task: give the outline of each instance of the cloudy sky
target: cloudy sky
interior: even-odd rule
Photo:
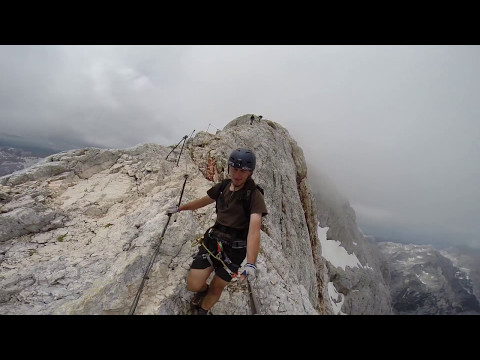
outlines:
[[[253,113],[283,125],[303,149],[309,166],[326,173],[356,211],[358,223],[365,233],[419,242],[480,245],[480,100],[480,46],[361,46],[286,46],[244,45],[185,46],[82,46],[2,46],[0,51],[0,141],[12,139],[28,141],[62,150],[87,146],[122,148],[148,142],[170,145],[178,143],[184,135],[209,129],[221,128],[238,116]]]

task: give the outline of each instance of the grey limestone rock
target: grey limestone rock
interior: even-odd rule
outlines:
[[[197,251],[196,238],[204,233],[215,221],[215,204],[193,211],[186,211],[173,215],[169,222],[165,210],[178,202],[187,175],[182,203],[202,197],[210,187],[227,176],[227,156],[236,147],[253,148],[258,160],[253,179],[265,189],[265,200],[269,214],[263,218],[261,232],[261,249],[258,258],[258,275],[253,287],[262,314],[335,314],[329,291],[330,282],[346,294],[343,313],[387,312],[388,306],[378,299],[384,295],[383,284],[375,291],[374,284],[379,278],[374,273],[382,263],[368,256],[370,245],[361,243],[360,261],[372,267],[359,274],[335,269],[322,255],[322,245],[317,231],[320,214],[308,178],[309,174],[302,150],[281,125],[267,119],[250,123],[250,113],[232,121],[214,135],[202,132],[187,141],[177,167],[178,149],[166,160],[172,148],[154,144],[145,144],[127,149],[79,149],[52,155],[29,168],[0,178],[0,314],[129,314],[154,252],[158,251],[135,308],[135,314],[190,314],[189,302],[193,295],[186,287],[186,278],[192,257]],[[246,284],[233,280],[211,311],[215,314],[251,314]],[[332,235],[341,239],[349,250],[362,240],[356,232],[354,241],[342,226],[353,225],[352,213],[347,210],[347,215],[330,212],[331,222],[336,215],[340,220],[330,224]]]

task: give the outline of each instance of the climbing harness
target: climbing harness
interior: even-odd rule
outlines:
[[[160,247],[162,243],[164,235],[170,221],[172,214],[168,214],[167,224],[165,225],[159,240],[157,244],[153,255],[149,263],[144,275],[140,286],[138,290],[129,312],[129,315],[133,315],[137,306],[141,294],[146,280],[149,280],[148,275],[151,269],[160,250]],[[188,174],[185,174],[184,177],[185,178],[181,192],[179,201],[177,206],[180,206],[188,176]]]
[[[200,256],[204,259],[208,260],[211,266],[214,267],[213,262],[211,258],[212,257],[221,262],[224,268],[231,277],[234,278],[238,276],[238,273],[233,271],[228,268],[227,264],[232,264],[239,268],[239,265],[233,263],[230,259],[226,253],[223,248],[223,244],[229,244],[231,243],[213,234],[213,227],[207,231],[205,235],[216,241],[216,250],[218,255],[215,255],[207,246],[204,241],[204,237],[197,238],[193,244],[192,242],[192,247],[199,244],[203,246],[208,253],[209,254],[203,254]],[[244,247],[246,246],[246,240]],[[222,259],[222,254],[224,259]]]
[[[208,253],[205,253],[200,256],[204,259],[207,259],[212,267],[214,267],[212,257],[221,262],[224,268],[232,278],[232,279],[239,276],[238,272],[234,272],[229,269],[227,264],[233,264],[223,249],[223,244],[232,244],[232,242],[223,239],[217,236],[213,235],[214,226],[208,230],[204,236],[196,237],[198,238],[192,241],[192,247],[199,245],[199,244],[203,246]],[[247,275],[246,279],[249,297],[250,309],[253,315],[261,314],[259,302],[252,290],[252,287],[249,279]],[[216,241],[216,247],[217,255],[210,250],[203,240],[206,235],[210,237]],[[246,241],[239,241],[240,247],[246,247]],[[221,259],[223,254],[224,259],[225,260]]]

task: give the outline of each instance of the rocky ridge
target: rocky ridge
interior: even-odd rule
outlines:
[[[254,178],[265,190],[268,215],[264,218],[261,235],[261,251],[258,258],[259,273],[254,288],[263,314],[333,314],[327,291],[327,270],[316,230],[318,225],[315,202],[307,178],[307,170],[302,150],[280,124],[266,120],[250,125],[249,114],[232,121],[215,135],[203,131],[188,141],[178,165],[173,161],[165,159],[171,148],[153,144],[147,144],[124,150],[87,148],[55,154],[25,170],[0,178],[0,314],[128,314],[155,246],[160,245],[160,250],[141,295],[134,314],[188,314],[191,293],[186,290],[185,278],[196,249],[192,242],[215,221],[215,208],[211,206],[193,212],[187,211],[173,216],[162,239],[161,234],[167,219],[164,211],[178,201],[186,174],[188,175],[182,203],[204,196],[207,189],[227,175],[226,158],[234,147],[250,147],[256,152],[258,160]],[[248,314],[250,310],[245,284],[233,281],[212,310],[213,314]]]
[[[302,150],[281,125],[269,120],[251,122],[249,114],[234,120],[215,134],[202,132],[187,141],[177,166],[180,149],[153,144],[145,144],[127,149],[79,149],[51,155],[28,168],[0,178],[0,314],[128,314],[155,250],[158,246],[159,253],[149,273],[134,314],[189,314],[189,300],[194,295],[186,290],[186,275],[196,248],[195,241],[215,220],[215,206],[173,215],[167,227],[166,209],[178,202],[185,183],[182,203],[202,197],[213,184],[226,178],[226,158],[234,147],[250,147],[256,152],[258,160],[254,178],[265,190],[265,199],[269,213],[262,221],[261,250],[258,258],[259,274],[254,289],[262,314],[479,314],[480,271],[477,258],[453,251],[439,251],[431,247],[375,242],[358,228],[354,210],[324,175],[307,168]],[[212,310],[214,314],[251,314],[246,285],[233,280]],[[308,179],[314,179],[314,188]]]
[[[389,265],[384,255],[372,239],[364,235],[357,225],[355,212],[346,198],[339,193],[326,175],[321,173],[315,173],[315,195],[318,211],[319,227],[326,230],[322,247],[323,251],[322,255],[326,257],[331,296],[332,300],[342,306],[336,312],[342,314],[369,315],[373,314],[380,315],[393,314],[389,284]],[[338,259],[347,257],[351,258],[348,264],[341,264]],[[335,249],[333,255],[326,256],[328,251],[333,245]]]
[[[31,152],[9,147],[0,146],[0,177],[29,167],[40,161],[43,157],[36,156]]]
[[[478,280],[472,270],[478,271],[478,261],[474,267],[470,257],[451,250],[438,250],[430,245],[401,244],[389,242],[379,242],[378,246],[387,259],[390,269],[390,288],[392,299],[392,304],[395,314],[406,315],[479,315],[480,311]]]

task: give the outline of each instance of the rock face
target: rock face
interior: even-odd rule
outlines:
[[[281,125],[266,119],[250,122],[251,113],[235,119],[215,134],[202,132],[187,141],[183,150],[147,143],[127,150],[86,148],[51,155],[30,167],[0,178],[0,314],[130,314],[189,314],[191,294],[186,287],[187,272],[198,245],[194,242],[215,222],[215,204],[193,211],[185,211],[168,218],[164,212],[180,200],[184,203],[205,196],[208,189],[227,176],[227,156],[237,147],[252,148],[258,157],[253,179],[265,189],[265,200],[269,214],[263,218],[257,280],[253,284],[253,291],[258,301],[260,314],[353,314],[480,314],[480,253],[475,257],[452,251],[436,250],[432,247],[375,242],[361,232],[356,223],[355,213],[345,198],[335,190],[325,175],[308,170],[302,150]],[[226,287],[219,301],[212,309],[213,314],[252,314],[246,285],[235,280]]]
[[[318,223],[317,205],[307,180],[307,169],[302,150],[281,125],[265,119],[250,125],[250,113],[232,121],[215,135],[203,132],[188,140],[177,165],[178,148],[169,155],[171,148],[153,144],[146,144],[129,149],[113,150],[86,148],[51,155],[29,168],[0,178],[0,314],[128,314],[133,308],[134,299],[140,293],[134,314],[189,314],[189,300],[194,294],[186,290],[186,276],[193,256],[197,250],[194,240],[215,222],[215,204],[194,211],[185,211],[174,215],[168,220],[164,210],[178,203],[184,185],[182,203],[204,196],[208,189],[227,175],[226,158],[235,147],[252,148],[257,156],[257,168],[252,178],[265,189],[265,200],[269,214],[263,219],[257,281],[252,285],[262,314],[335,314],[328,289],[329,277],[317,231]],[[246,285],[234,280],[225,290],[220,300],[212,309],[213,314],[247,314],[251,313]],[[158,252],[141,292],[139,288],[158,245]],[[345,311],[356,312],[352,302]],[[376,266],[372,259],[364,258],[370,266]]]
[[[471,262],[460,254],[446,251],[440,251],[429,245],[406,245],[388,242],[381,242],[378,246],[388,259],[391,271],[391,283],[390,283],[393,307],[396,314],[426,314],[430,315],[441,314],[445,315],[464,314],[480,314],[480,303],[478,299],[478,288],[472,280],[470,269],[461,265],[467,261],[467,266],[471,266]]]
[[[464,273],[466,279],[470,282],[473,294],[480,301],[480,249],[469,249],[450,247],[442,250],[439,250],[440,254],[450,260],[453,266],[459,269],[458,277],[462,277],[462,273]]]
[[[4,146],[0,146],[0,177],[31,166],[41,160],[41,157],[35,156],[33,153],[19,149]]]
[[[324,174],[316,173],[315,178],[316,187],[315,197],[317,201],[318,214],[320,231],[326,230],[322,244],[322,255],[327,261],[329,284],[329,295],[332,301],[338,304],[336,313],[356,315],[376,315],[393,314],[389,285],[389,266],[384,256],[375,243],[370,238],[365,236],[357,226],[355,213],[347,201],[335,188]]]
[[[187,141],[179,159],[180,150],[149,143],[123,150],[87,148],[54,154],[28,168],[0,178],[0,314],[128,314],[133,310],[135,314],[190,314],[189,302],[194,294],[186,290],[187,272],[198,246],[195,242],[214,222],[216,217],[214,204],[193,212],[185,211],[168,218],[164,210],[178,203],[181,195],[183,203],[205,196],[207,190],[227,176],[227,156],[237,147],[252,148],[258,157],[253,179],[265,189],[265,200],[269,214],[263,218],[257,280],[252,286],[262,314],[480,314],[480,256],[422,246],[375,242],[358,228],[354,210],[323,174],[315,173],[307,168],[302,150],[281,125],[269,120],[250,121],[250,114],[235,119],[215,134],[202,132]],[[234,280],[224,291],[219,301],[212,309],[213,314],[251,314],[247,285]]]

